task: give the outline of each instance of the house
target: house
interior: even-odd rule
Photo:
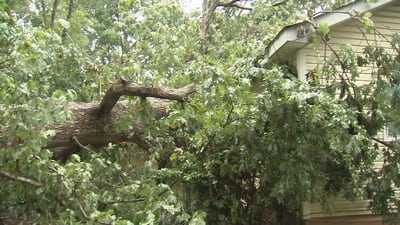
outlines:
[[[329,28],[329,45],[336,50],[343,44],[348,43],[353,45],[356,52],[361,52],[367,45],[362,29],[362,25],[353,19],[351,15],[361,15],[367,12],[372,14],[371,19],[378,30],[390,40],[392,35],[400,31],[400,0],[381,0],[373,1],[359,0],[327,13],[322,13],[314,18],[317,24],[325,23]],[[268,56],[269,60],[275,63],[288,65],[296,71],[297,75],[300,80],[307,80],[307,75],[317,67],[322,61],[321,52],[328,52],[328,56],[332,53],[321,40],[316,40],[313,28],[309,22],[304,22],[288,26],[281,30],[268,46]],[[303,217],[308,225],[325,225],[332,224],[355,225],[377,225],[383,223],[381,216],[372,214],[368,207],[369,203],[368,200],[362,200],[351,202],[337,197],[332,199],[332,208],[330,212],[323,211],[319,203],[304,203]],[[368,82],[369,75],[365,75],[365,82]],[[389,48],[389,41],[383,40],[385,42]]]

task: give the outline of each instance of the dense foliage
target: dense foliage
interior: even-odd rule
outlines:
[[[313,72],[314,80],[309,83],[297,80],[288,67],[275,65],[266,58],[266,46],[282,27],[305,18],[304,12],[332,8],[331,1],[317,1],[319,8],[312,9],[314,1],[284,1],[281,5],[267,0],[251,2],[252,11],[235,8],[220,8],[214,13],[206,36],[200,35],[201,12],[186,12],[178,0],[156,0],[150,1],[128,0],[67,1],[49,0],[0,0],[0,154],[0,170],[39,182],[29,184],[4,176],[0,176],[0,221],[26,220],[44,224],[279,224],[287,220],[295,221],[301,217],[302,202],[309,201],[327,202],[329,195],[343,194],[349,199],[368,197],[374,200],[371,205],[375,212],[397,217],[396,209],[400,204],[394,193],[399,184],[398,143],[378,141],[375,137],[388,121],[400,128],[399,107],[399,34],[393,35],[391,51],[382,47],[376,39],[363,53],[355,53],[350,45],[345,45]],[[95,151],[83,151],[72,155],[65,164],[52,159],[52,150],[45,148],[47,142],[55,133],[45,125],[74,120],[65,107],[71,101],[99,101],[111,81],[122,75],[133,82],[153,86],[180,87],[193,82],[198,90],[186,103],[172,103],[168,117],[157,120],[145,113],[141,119],[150,124],[146,133],[158,143],[146,151],[131,143],[111,144]],[[357,85],[361,68],[374,64],[370,83]],[[367,16],[356,18],[378,39],[379,33]],[[314,24],[322,40],[330,30],[323,24]],[[374,169],[373,163],[379,156],[385,162],[382,169]],[[140,98],[126,98],[133,106],[143,102]],[[129,124],[122,120],[120,129],[129,129]],[[328,85],[318,84],[321,79],[330,80]],[[127,111],[127,120],[133,120]],[[346,2],[337,1],[336,6]]]

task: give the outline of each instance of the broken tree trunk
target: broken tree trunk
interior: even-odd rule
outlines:
[[[180,89],[149,87],[131,84],[123,78],[119,78],[116,82],[111,85],[101,102],[87,103],[77,103],[79,102],[70,103],[68,108],[73,114],[74,120],[68,123],[51,125],[47,128],[55,130],[55,135],[48,143],[47,148],[51,149],[54,153],[54,158],[61,161],[65,161],[70,155],[78,151],[85,146],[89,145],[94,147],[105,146],[110,143],[127,142],[132,142],[143,148],[147,149],[152,146],[151,140],[146,139],[144,135],[146,124],[138,119],[135,120],[140,113],[140,109],[135,110],[128,112],[127,102],[118,102],[119,98],[124,95],[131,96],[148,97],[146,100],[150,106],[156,118],[160,118],[166,115],[168,106],[171,100],[180,101],[185,101],[188,95],[195,91],[194,85],[189,85]],[[128,114],[132,115],[133,120],[131,125],[132,129],[127,131],[120,131],[116,129],[116,125],[120,118]]]

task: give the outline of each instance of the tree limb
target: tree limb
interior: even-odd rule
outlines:
[[[193,84],[188,85],[180,89],[175,89],[155,87],[148,87],[140,85],[134,84],[129,83],[124,77],[120,77],[117,81],[113,83],[106,93],[100,104],[98,111],[98,115],[109,113],[117,102],[121,96],[125,95],[127,96],[150,97],[180,101],[182,102],[185,101],[188,95],[196,91],[196,90]]]
[[[241,0],[232,0],[232,1],[225,3],[220,3],[219,2],[218,7],[223,7],[230,8],[228,7],[234,8],[238,8],[242,10],[250,10],[251,12],[252,8],[250,7],[246,7],[238,4],[236,3],[240,1]]]
[[[67,20],[70,20],[72,17],[72,15],[74,11],[74,0],[70,0],[69,3],[67,18]]]
[[[13,175],[1,169],[0,170],[0,175],[9,179],[17,181],[23,183],[31,185],[38,187],[40,187],[43,185],[40,182],[32,180],[28,178]]]
[[[200,25],[200,32],[203,37],[206,37],[207,35],[207,31],[209,27],[211,17],[215,10],[218,6],[220,2],[219,0],[212,0],[211,4],[209,8],[203,17],[202,21]]]
[[[285,4],[289,1],[288,0],[284,0],[273,4],[272,6],[275,7]]]
[[[168,106],[172,100],[177,101],[187,101],[188,95],[196,91],[195,85],[191,84],[184,87],[176,89],[160,87],[154,87],[132,84],[123,78],[120,78],[110,86],[101,102],[93,102],[89,103],[79,102],[71,102],[66,110],[70,111],[73,119],[63,123],[57,123],[36,128],[38,129],[53,130],[55,135],[48,138],[47,145],[43,148],[50,149],[53,153],[53,157],[61,162],[65,162],[71,154],[76,153],[83,149],[89,151],[95,151],[96,147],[106,146],[110,144],[117,144],[121,142],[130,142],[145,150],[151,148],[154,144],[154,140],[146,136],[145,132],[148,124],[148,120],[143,120],[143,113],[154,116],[154,119],[159,119],[167,115]],[[139,104],[130,107],[127,101],[118,101],[122,95],[144,97],[148,107],[144,108]],[[22,140],[11,143],[2,140],[4,130],[0,125],[0,146],[18,146]],[[0,113],[7,110],[0,105]],[[92,146],[93,148],[89,148],[86,146]]]
[[[67,21],[70,21],[72,17],[74,10],[74,0],[70,0],[69,3],[67,18]],[[66,28],[63,29],[62,37],[64,40],[67,35],[67,31],[68,32]]]
[[[142,202],[148,200],[145,198],[138,198],[134,199],[129,199],[115,200],[105,201],[101,201],[102,204],[109,204],[124,203],[131,203]]]
[[[390,142],[384,141],[374,137],[371,138],[371,139],[376,142],[380,143],[380,144],[384,145],[384,146],[389,148],[392,149],[394,148],[394,145]]]
[[[53,28],[55,23],[57,11],[59,3],[59,0],[54,0],[54,2],[51,16],[50,27]]]
[[[86,146],[82,145],[76,136],[73,136],[72,138],[80,148],[92,153],[94,153],[94,151],[93,151],[89,148]]]
[[[203,2],[203,10],[207,12],[203,16],[200,26],[200,32],[203,37],[207,37],[207,32],[209,27],[211,18],[213,14],[217,7],[233,8],[237,8],[243,10],[251,10],[253,9],[236,3],[241,1],[239,0],[232,0],[228,2],[222,2],[219,0],[212,0],[212,1],[208,10],[205,10],[207,1],[205,0]]]

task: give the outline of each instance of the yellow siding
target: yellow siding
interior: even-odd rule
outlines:
[[[367,210],[369,203],[369,201],[365,200],[360,200],[353,202],[346,200],[342,197],[337,196],[331,199],[331,203],[329,206],[330,208],[328,212],[321,210],[321,207],[319,203],[315,203],[307,205],[305,205],[307,211],[304,216],[307,217],[312,218],[331,217],[337,216],[360,215],[368,215],[373,214]]]
[[[383,225],[383,219],[381,216],[373,215],[361,215],[359,216],[350,216],[334,217],[320,218],[316,218],[311,220],[307,220],[304,225]]]
[[[331,28],[328,44],[334,49],[339,49],[342,44],[352,44],[355,53],[361,53],[368,44],[368,40],[374,40],[374,34],[363,34],[361,31],[365,32],[363,25],[353,20],[352,20]],[[400,31],[400,1],[391,4],[389,7],[386,7],[374,12],[372,18],[378,31],[386,36],[388,39],[381,39],[380,42],[383,46],[390,48],[390,41],[392,35]],[[307,71],[312,71],[318,64],[322,62],[325,56],[329,57],[331,55],[331,51],[322,43],[317,41],[317,44],[312,44],[306,47],[307,51],[306,57],[307,65]],[[367,83],[370,79],[369,68],[362,68],[363,73],[360,76],[360,82]]]
[[[331,212],[326,213],[321,208],[319,203],[307,204],[304,205],[304,215],[305,219],[336,217],[340,216],[371,215],[371,211],[367,210],[368,206],[368,200],[363,200],[351,202],[338,197],[333,199]],[[340,46],[347,43],[353,46],[356,53],[361,53],[368,43],[366,39],[374,40],[374,34],[368,34],[364,35],[361,31],[364,31],[363,26],[355,21],[353,19],[352,21],[348,21],[330,28],[329,44],[335,49],[339,49]],[[381,42],[385,47],[390,47],[391,36],[397,32],[400,32],[400,1],[397,1],[386,7],[378,9],[378,11],[372,12],[372,18],[378,31],[387,36],[388,40],[382,39]],[[321,42],[315,41],[314,44],[311,44],[305,48],[306,56],[306,67],[307,71],[312,71],[320,64],[324,62],[324,58],[331,56],[331,51]],[[360,75],[360,84],[364,84],[370,81],[371,77],[371,68],[361,68],[362,72]],[[377,162],[376,166],[382,165],[382,162]],[[382,137],[382,132],[377,136]]]

